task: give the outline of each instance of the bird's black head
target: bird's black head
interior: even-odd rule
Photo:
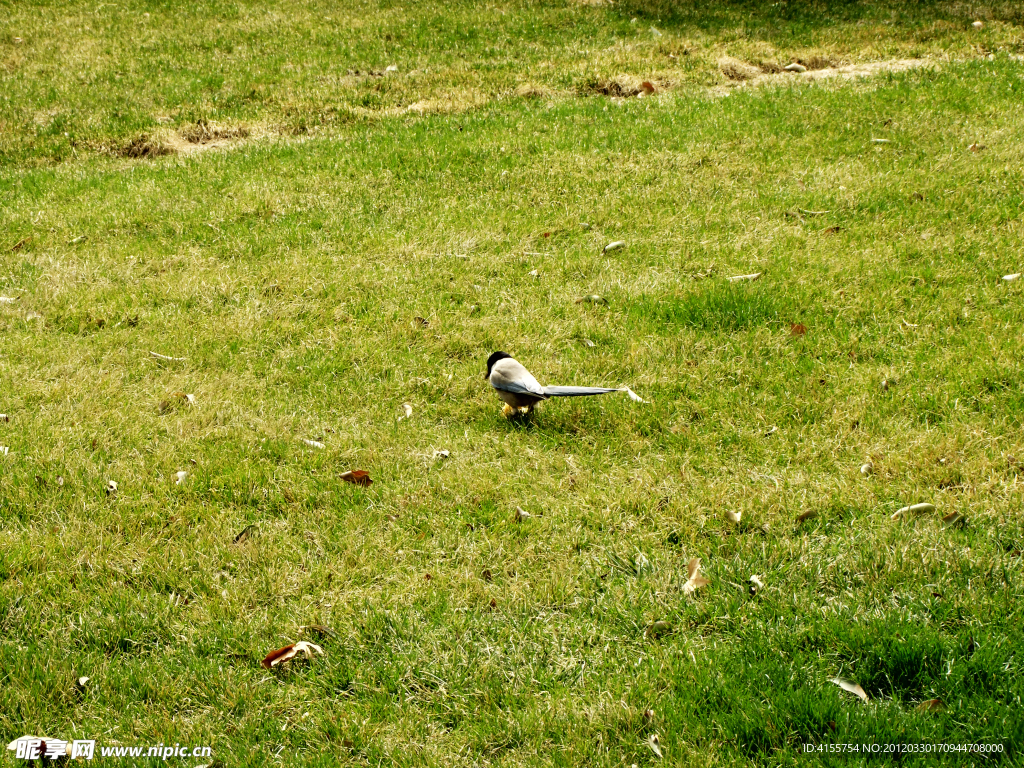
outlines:
[[[490,355],[487,361],[487,371],[484,378],[489,378],[492,369],[495,364],[502,359],[511,358],[511,355],[500,351],[496,351]]]

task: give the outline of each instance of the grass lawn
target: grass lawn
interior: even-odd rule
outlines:
[[[1024,13],[1017,4],[729,3],[675,9],[672,2],[355,3],[0,2],[0,632],[0,740],[31,734],[110,745],[210,745],[215,765],[601,766],[882,765],[892,757],[806,753],[804,744],[998,744],[1001,754],[908,754],[907,764],[1018,765],[1024,748],[1024,517],[1024,279],[1002,279],[1024,269]],[[483,377],[488,354],[509,351],[544,383],[632,387],[647,404],[620,395],[545,402],[531,419],[507,421]],[[814,71],[900,59],[922,60],[865,78],[813,80]],[[324,653],[267,670],[259,663],[269,651],[300,640],[316,642]],[[891,519],[896,509],[922,501],[935,511]],[[348,469],[370,472],[368,488],[339,478]],[[709,584],[686,588],[693,557]],[[861,685],[866,702],[831,681]],[[812,73],[781,72],[795,60]]]

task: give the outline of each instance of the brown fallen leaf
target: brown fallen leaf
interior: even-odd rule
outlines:
[[[422,327],[426,328],[430,326],[430,322],[425,318],[418,316],[414,317],[414,322],[418,324]]]
[[[433,577],[432,576],[430,573],[426,573],[424,576],[424,580],[429,581],[431,581]]]
[[[797,516],[796,521],[797,523],[801,523],[814,518],[817,517],[818,513],[816,510],[808,510]]]
[[[838,677],[831,679],[831,682],[844,690],[855,695],[862,700],[866,702],[869,701],[869,697],[860,685],[850,681]]]
[[[944,708],[944,703],[938,698],[921,702],[914,710],[922,712],[938,711]]]
[[[20,240],[10,248],[10,252],[16,252],[22,248],[32,240],[32,236],[28,236]]]
[[[700,572],[700,558],[693,558],[688,563],[688,579],[682,588],[683,593],[688,595],[693,593],[697,588],[710,584],[710,581],[702,576]]]
[[[492,598],[489,604],[490,609],[492,610],[496,610],[497,608],[497,604],[496,599]]]
[[[363,470],[350,470],[340,474],[339,478],[343,480],[363,487],[367,487],[371,485],[373,481],[370,477],[368,472]]]
[[[974,143],[967,148],[971,151],[976,153],[986,149],[986,145]]]
[[[803,324],[797,323],[791,323],[790,334],[792,336],[804,336],[807,332],[807,328]]]
[[[482,573],[482,577],[485,581],[490,582],[492,581],[492,574],[489,569],[485,569]]]
[[[268,669],[285,663],[296,657],[300,653],[304,655],[306,659],[312,659],[315,654],[323,655],[323,651],[321,647],[315,644],[305,641],[301,641],[270,652],[262,661],[261,665]]]
[[[657,89],[653,83],[649,81],[645,81],[641,83],[641,87],[644,93],[650,95],[655,93]]]
[[[823,234],[832,235],[844,231],[844,228],[839,226],[831,226],[823,230]]]

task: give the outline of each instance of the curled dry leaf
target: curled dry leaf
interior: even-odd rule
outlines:
[[[972,143],[968,148],[970,152],[971,151],[976,153],[986,149],[986,145],[976,143]]]
[[[602,249],[602,253],[606,253],[624,248],[627,242],[619,240],[620,241],[614,241],[609,243]]]
[[[245,541],[258,528],[254,523],[247,526],[234,538],[233,543],[237,545]]]
[[[591,340],[584,337],[581,342],[584,346],[589,348],[593,348],[597,345]]]
[[[426,328],[430,326],[430,322],[425,318],[418,316],[414,317],[414,323],[422,327]]]
[[[916,711],[923,712],[938,711],[944,708],[943,702],[940,699],[936,698],[931,700],[923,701],[915,707]]]
[[[710,581],[702,576],[700,572],[700,558],[693,558],[688,563],[688,580],[683,586],[682,590],[684,594],[691,594],[700,587],[710,584]]]
[[[788,72],[799,73],[803,73],[807,71],[807,69],[804,65],[794,62],[784,67],[784,70]]]
[[[1002,279],[1003,281],[1010,282],[1018,280],[1021,276],[1021,273],[1015,273],[1011,274],[1003,275]]]
[[[285,663],[291,660],[300,654],[304,655],[306,659],[312,659],[314,655],[322,655],[323,651],[321,647],[315,644],[305,641],[301,641],[270,652],[262,661],[261,665],[268,669]]]
[[[607,298],[596,294],[591,294],[576,299],[575,303],[579,304],[584,303],[588,303],[605,305],[609,304]]]
[[[303,443],[310,447],[318,449],[325,449],[325,444],[321,442],[309,439],[300,438]]]
[[[807,328],[803,324],[797,323],[791,323],[790,334],[792,336],[804,336],[807,332]]]
[[[412,406],[408,403],[403,403],[402,408],[404,412],[404,418],[409,418],[412,416],[413,410]]]
[[[187,471],[181,470],[183,471],[178,471],[175,475],[175,484],[180,485],[184,482],[188,475]]]
[[[844,690],[857,696],[862,700],[866,702],[869,701],[869,697],[860,685],[850,681],[838,677],[831,679],[831,682]]]
[[[653,83],[649,81],[644,81],[641,83],[641,87],[644,93],[648,95],[651,95],[655,93],[657,89]]]
[[[891,515],[891,519],[896,520],[904,516],[927,514],[935,511],[935,504],[927,503],[919,503],[912,505],[906,506],[899,509]]]
[[[447,459],[450,455],[450,451],[446,449],[438,450],[434,451],[433,455],[434,459]]]
[[[959,513],[954,512],[947,515],[942,518],[943,523],[947,526],[951,526],[962,525],[966,523],[966,517],[965,517]]]
[[[367,471],[361,470],[350,470],[340,474],[339,478],[343,480],[360,486],[367,487],[373,482]]]
[[[526,511],[521,507],[517,506],[515,512],[515,518],[516,522],[520,522],[526,519],[533,517],[530,513]]]
[[[870,461],[861,465],[860,469],[860,473],[865,476],[870,476],[873,472],[873,465]]]
[[[984,25],[982,21],[978,20],[972,22],[972,27],[978,30],[982,29]]]
[[[757,574],[751,576],[748,582],[748,590],[751,595],[755,596],[765,587],[762,581]]]
[[[84,691],[87,684],[90,679],[88,676],[80,676],[76,681],[76,688],[80,691]]]
[[[818,516],[818,512],[815,510],[808,510],[796,516],[796,522],[801,523],[814,518]]]
[[[731,282],[754,281],[760,278],[764,274],[762,271],[757,273],[747,274],[743,275],[739,275],[727,277],[727,280]]]
[[[741,512],[734,512],[730,510],[726,510],[724,514],[727,520],[735,524],[739,524],[741,522],[742,514]]]
[[[21,297],[14,297],[0,296],[0,304],[11,304],[17,301]]]
[[[541,275],[540,274],[539,270],[535,269],[528,272],[529,276],[535,277],[539,277]]]

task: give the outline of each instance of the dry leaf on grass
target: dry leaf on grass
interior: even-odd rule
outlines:
[[[814,518],[817,517],[818,513],[816,510],[807,510],[796,517],[796,522],[801,523]]]
[[[318,449],[325,449],[325,444],[321,442],[309,439],[300,438],[303,443],[310,447]]]
[[[831,682],[844,690],[855,695],[865,702],[869,701],[869,697],[860,685],[850,681],[838,677],[831,679]]]
[[[741,512],[735,512],[728,510],[724,513],[727,520],[735,524],[739,524],[741,522],[742,514]]]
[[[619,240],[620,241],[614,241],[609,243],[602,249],[602,253],[606,253],[624,248],[627,242]]]
[[[515,512],[515,518],[516,522],[520,522],[526,519],[534,517],[535,516],[526,511],[521,507],[517,506]]]
[[[268,669],[285,663],[293,659],[300,653],[304,655],[306,659],[312,659],[314,655],[322,655],[323,651],[321,647],[315,644],[305,641],[301,641],[270,652],[262,661],[261,665]]]
[[[368,487],[373,482],[367,471],[361,470],[350,470],[340,474],[339,478],[345,481],[364,487]]]
[[[978,20],[972,22],[972,27],[978,30],[982,29],[984,25],[982,21]]]
[[[413,410],[412,406],[408,403],[403,403],[402,408],[404,412],[404,416],[399,418],[400,421],[403,418],[409,418],[412,416]]]
[[[12,304],[16,302],[20,297],[14,297],[0,296],[0,304]]]
[[[868,476],[872,474],[874,468],[872,463],[868,462],[860,466],[860,473],[865,476]]]
[[[9,422],[11,417],[7,414],[0,414],[0,421],[5,422]]]
[[[1010,282],[1018,280],[1021,276],[1021,273],[1015,273],[1011,274],[1003,275],[1002,279],[1003,281]]]
[[[641,84],[641,88],[644,93],[648,95],[655,94],[657,89],[653,83],[649,81],[643,81]]]
[[[106,486],[106,492],[108,496],[113,496],[117,494],[118,488],[118,484],[112,480],[108,480]]]
[[[150,356],[158,360],[168,362],[185,362],[187,358],[179,357],[175,357],[163,355],[156,352],[150,351]]]
[[[0,455],[6,456],[9,455],[9,447],[5,446],[0,446]]]
[[[807,68],[803,65],[794,62],[784,67],[784,71],[796,73],[803,73],[807,71]]]
[[[433,453],[433,459],[447,459],[450,455],[450,451],[445,449],[441,450],[435,450]]]
[[[764,274],[762,271],[757,273],[747,274],[743,275],[739,275],[727,277],[727,280],[731,282],[754,281],[760,278]]]
[[[187,477],[188,473],[182,470],[183,471],[178,471],[175,475],[175,484],[179,485],[183,483]]]
[[[580,341],[585,347],[589,348],[593,348],[597,345],[592,340],[585,338]]]
[[[688,564],[688,579],[682,589],[683,593],[688,595],[693,594],[695,590],[703,586],[710,584],[710,581],[702,576],[700,572],[700,558],[692,558]]]
[[[914,708],[918,711],[923,712],[939,711],[945,707],[941,700],[936,698],[922,702]]]
[[[891,515],[891,519],[896,520],[902,517],[914,515],[927,514],[935,511],[935,504],[927,503],[920,503],[912,505],[906,506],[899,509]]]
[[[954,512],[947,515],[942,518],[942,521],[945,525],[950,526],[962,525],[966,523],[966,517],[965,517],[959,513]]]
[[[76,681],[76,689],[82,692],[85,688],[87,684],[90,679],[88,676],[80,676]]]
[[[430,322],[425,318],[418,316],[414,317],[414,323],[419,325],[422,327],[426,328],[430,326]]]
[[[604,297],[596,294],[591,294],[576,299],[575,303],[579,304],[584,303],[588,303],[606,305],[608,304],[608,300]]]
[[[797,323],[791,323],[790,334],[792,336],[804,336],[807,332],[807,328],[803,324]]]

